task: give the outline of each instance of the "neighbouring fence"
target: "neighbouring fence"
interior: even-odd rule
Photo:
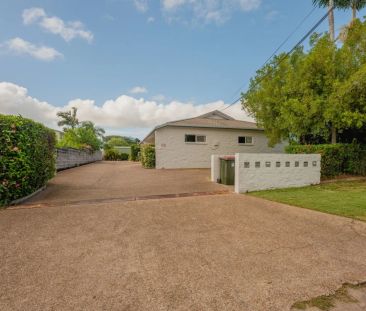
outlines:
[[[320,184],[321,155],[317,154],[248,154],[237,153],[235,156],[235,192],[240,193],[244,193],[252,191],[281,188],[298,187],[316,184]],[[211,180],[215,182],[221,178],[220,173],[220,156],[214,155],[211,158]]]
[[[61,170],[78,166],[102,160],[103,156],[101,151],[94,151],[94,152],[87,150],[80,150],[69,148],[61,148],[56,150],[57,155],[56,158],[56,169]]]

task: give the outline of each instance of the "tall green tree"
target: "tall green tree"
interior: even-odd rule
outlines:
[[[58,126],[63,127],[61,126],[65,126],[64,129],[65,132],[68,128],[74,129],[79,125],[79,121],[77,117],[76,118],[77,113],[77,109],[76,107],[72,107],[70,111],[63,112],[61,111],[57,112],[57,116],[62,120],[58,121]]]
[[[321,36],[315,35],[311,37],[311,46],[308,52],[303,52],[300,48],[287,58],[283,55],[276,56],[273,60],[258,71],[255,77],[251,79],[249,90],[242,97],[242,106],[255,117],[260,126],[264,127],[270,143],[272,145],[286,138],[293,138],[304,143],[316,141],[329,142],[333,130],[341,134],[346,130],[350,133],[355,133],[366,126],[365,114],[366,108],[366,81],[366,39],[366,23],[356,20],[351,26],[346,40],[342,46],[336,44],[326,35]]]

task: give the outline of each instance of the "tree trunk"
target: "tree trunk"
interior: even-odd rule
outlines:
[[[352,21],[354,21],[357,17],[357,9],[355,4],[353,4],[352,9]]]
[[[334,12],[334,0],[329,0],[329,6],[328,4],[329,10],[328,20],[329,22],[329,29],[330,39],[333,41],[335,41],[335,29]]]
[[[336,128],[332,125],[331,132],[331,144],[336,144],[337,142],[337,132]]]

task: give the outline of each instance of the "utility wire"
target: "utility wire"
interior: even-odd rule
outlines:
[[[300,46],[324,21],[328,16],[334,9],[334,7],[331,7],[325,15],[309,30],[295,46],[280,59],[277,65],[278,66],[279,65]],[[266,78],[270,73],[269,71],[266,75],[265,75],[260,79],[253,85],[250,87],[252,88],[256,86]],[[226,107],[220,110],[223,111],[227,109],[237,103],[241,98],[241,95],[239,98],[234,101]],[[273,57],[272,55],[266,62],[265,64]]]

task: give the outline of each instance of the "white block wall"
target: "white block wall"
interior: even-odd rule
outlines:
[[[220,180],[220,158],[224,155],[212,155],[211,158],[211,181],[216,183],[219,178]]]
[[[236,153],[283,153],[287,143],[279,144],[272,148],[268,147],[268,140],[263,131],[253,130],[239,130],[221,129],[177,127],[165,127],[155,131],[156,169],[189,168],[210,168],[211,164],[211,155],[233,155]],[[185,134],[205,135],[207,140],[205,143],[185,143]],[[249,145],[242,145],[238,144],[238,136],[253,136],[253,144]]]
[[[320,183],[321,156],[318,154],[259,154],[237,153],[235,156],[235,192],[240,193],[244,193],[252,191],[270,189],[281,188],[298,187],[316,184]],[[278,161],[280,163],[280,167],[275,166]],[[286,168],[286,162],[289,162],[290,166]],[[266,163],[270,163],[270,167],[266,167]],[[299,166],[294,166],[297,161]],[[308,163],[307,168],[303,163]],[[260,167],[255,166],[259,163]],[[249,164],[249,167],[245,167]]]

